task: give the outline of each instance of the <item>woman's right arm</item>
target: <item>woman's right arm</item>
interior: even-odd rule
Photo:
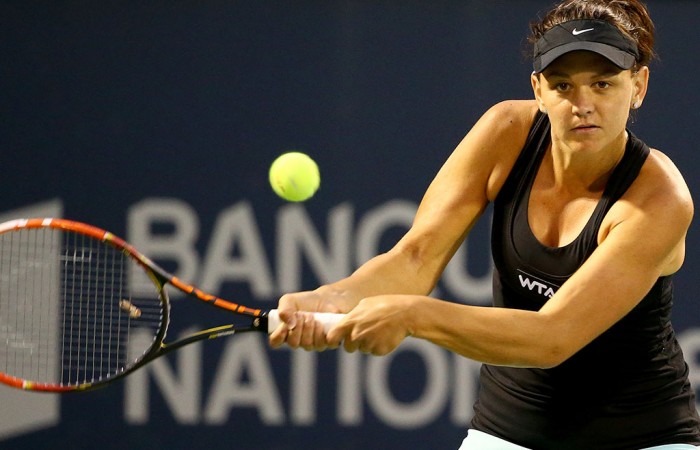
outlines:
[[[278,307],[283,324],[270,336],[270,344],[275,347],[287,342],[290,346],[321,349],[325,347],[325,336],[310,315],[298,311],[312,311],[346,313],[350,311],[364,298],[382,294],[427,294],[432,291],[445,267],[485,209],[498,193],[523,146],[537,107],[533,101],[510,101],[497,104],[484,114],[460,143],[442,167],[426,191],[410,229],[392,249],[369,260],[348,277],[310,291],[287,294],[281,297]],[[289,328],[295,330],[292,337],[288,334]]]

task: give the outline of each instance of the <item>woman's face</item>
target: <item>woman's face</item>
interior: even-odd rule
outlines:
[[[546,111],[551,122],[553,143],[575,151],[600,151],[625,143],[625,132],[630,110],[636,102],[639,106],[645,95],[648,81],[648,68],[644,67],[637,72],[629,70],[621,70],[605,58],[595,53],[586,51],[574,51],[566,54],[558,58],[541,73],[532,75],[532,83],[534,92],[541,109]]]

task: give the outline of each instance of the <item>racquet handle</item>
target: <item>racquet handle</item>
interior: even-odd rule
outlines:
[[[324,332],[326,333],[343,318],[346,314],[336,313],[329,313],[315,312],[313,314],[316,321],[320,322],[323,326]],[[271,333],[280,325],[281,321],[279,315],[278,310],[274,309],[268,312],[268,334]]]

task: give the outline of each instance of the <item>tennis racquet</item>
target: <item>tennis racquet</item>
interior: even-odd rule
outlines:
[[[228,301],[203,292],[170,274],[123,240],[109,232],[87,224],[63,219],[39,218],[14,220],[0,224],[0,382],[21,389],[49,392],[71,392],[95,389],[127,375],[156,358],[191,343],[251,331],[271,333],[280,323],[276,310],[255,309]],[[170,302],[165,285],[170,285],[196,299],[228,311],[238,318],[237,322],[203,330],[173,342],[165,343],[170,316]],[[152,293],[132,295],[129,280],[132,273],[145,273],[152,284]],[[316,313],[316,318],[327,330],[341,318],[342,314]]]

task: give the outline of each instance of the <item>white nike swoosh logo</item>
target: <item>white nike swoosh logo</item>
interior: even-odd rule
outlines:
[[[592,31],[595,29],[593,28],[588,28],[590,29],[585,29],[578,31],[580,30],[574,29],[572,32],[573,35],[576,36],[587,32]]]

